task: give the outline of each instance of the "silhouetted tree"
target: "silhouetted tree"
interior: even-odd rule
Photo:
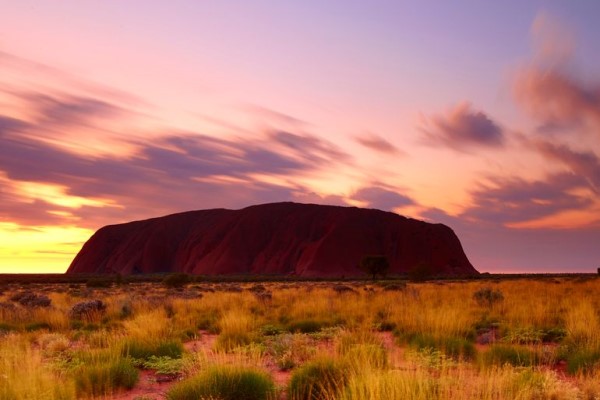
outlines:
[[[389,261],[386,256],[382,255],[367,255],[362,258],[359,265],[360,270],[372,276],[373,280],[378,276],[385,277],[390,267]]]

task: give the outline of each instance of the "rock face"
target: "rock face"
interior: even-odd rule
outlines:
[[[309,277],[331,277],[364,275],[357,267],[363,256],[375,254],[386,255],[390,261],[390,274],[404,273],[419,263],[427,263],[437,274],[454,275],[469,275],[478,273],[469,262],[456,235],[445,225],[427,223],[380,210],[292,203],[275,203],[253,206],[239,210],[216,209],[186,212],[157,218],[103,227],[88,240],[70,265],[67,273],[118,273],[122,274],[176,272],[199,274],[282,274]]]

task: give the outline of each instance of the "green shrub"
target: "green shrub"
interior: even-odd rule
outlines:
[[[476,350],[474,344],[466,339],[455,337],[435,337],[431,335],[420,333],[416,334],[411,334],[400,336],[405,341],[411,346],[419,350],[429,348],[442,351],[447,356],[457,359],[461,358],[468,359],[473,359],[476,354]]]
[[[279,335],[285,332],[285,331],[282,327],[268,324],[263,326],[260,329],[260,333],[264,336],[272,336]]]
[[[288,398],[291,400],[327,400],[335,398],[341,391],[348,380],[349,375],[349,368],[344,362],[329,358],[320,358],[307,363],[296,370],[292,375],[288,390]]]
[[[304,320],[294,321],[288,323],[287,327],[290,332],[295,333],[293,332],[308,333],[314,333],[320,331],[326,325],[323,322],[310,319]]]
[[[137,382],[139,378],[139,373],[130,360],[122,358],[105,362],[82,365],[75,370],[74,379],[78,398],[89,396],[103,396],[111,393],[117,389],[131,389]]]
[[[155,371],[160,374],[174,375],[178,374],[183,370],[184,366],[184,360],[179,358],[172,358],[168,356],[162,356],[158,357],[153,355],[146,360],[141,359],[133,361],[136,366],[146,369],[150,369]]]
[[[205,399],[234,400],[266,400],[275,398],[275,386],[271,377],[264,371],[253,368],[229,365],[218,365],[210,367],[199,374],[191,378],[176,384],[167,392],[167,399],[172,400],[192,400]]]
[[[16,330],[18,329],[14,326],[3,322],[0,322],[0,335],[3,334],[11,332]]]
[[[149,342],[133,339],[129,339],[124,344],[122,351],[122,355],[137,359],[141,359],[146,360],[153,356],[160,357],[181,358],[184,350],[182,343],[174,340],[166,341]]]
[[[52,328],[48,323],[44,322],[35,322],[28,324],[25,326],[25,330],[29,332],[31,332],[41,330],[51,330]]]

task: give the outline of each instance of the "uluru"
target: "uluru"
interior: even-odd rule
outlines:
[[[184,212],[151,219],[106,226],[100,229],[86,242],[69,267],[67,274],[88,273],[108,273],[131,274],[176,272],[213,275],[293,275],[303,277],[331,277],[364,275],[357,266],[365,255],[385,255],[390,263],[389,274],[401,274],[420,264],[427,264],[436,275],[460,276],[477,274],[464,252],[457,236],[449,227],[404,217],[394,213],[370,209],[285,202],[251,206],[240,210],[216,209]]]

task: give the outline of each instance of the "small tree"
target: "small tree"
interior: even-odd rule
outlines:
[[[386,256],[382,255],[368,255],[363,257],[359,265],[359,269],[364,272],[372,276],[374,281],[377,275],[382,277],[386,276],[390,266],[389,262]]]

